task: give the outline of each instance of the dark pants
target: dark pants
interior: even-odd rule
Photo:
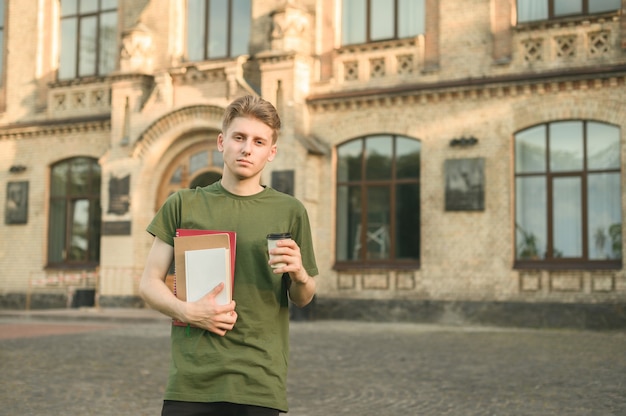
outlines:
[[[173,401],[165,400],[162,409],[162,416],[279,416],[279,410],[264,407],[236,404],[223,402],[211,403]]]

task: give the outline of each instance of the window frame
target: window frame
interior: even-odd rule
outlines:
[[[421,258],[421,204],[420,200],[421,178],[421,141],[415,138],[406,136],[386,133],[380,133],[357,137],[340,143],[336,148],[337,159],[339,156],[339,149],[343,146],[361,142],[360,160],[360,179],[355,179],[339,180],[339,166],[336,172],[336,194],[335,226],[336,236],[333,269],[338,270],[373,269],[387,269],[408,270],[419,269]],[[389,257],[381,259],[368,259],[366,255],[367,251],[367,232],[370,222],[368,207],[368,189],[381,188],[389,191]],[[340,210],[350,211],[349,206],[340,206],[340,187],[357,187],[360,191],[360,205],[362,209],[357,227],[366,232],[361,232],[359,241],[360,249],[360,254],[357,259],[339,260],[339,232]],[[397,204],[398,188],[407,184],[417,186],[416,205],[416,224],[419,229],[415,230],[417,243],[415,258],[397,258],[397,219],[399,208]],[[387,179],[368,179],[366,165],[367,160],[366,143],[367,138],[388,137],[392,142],[391,178]],[[397,178],[398,162],[397,148],[398,139],[407,139],[418,143],[418,169],[417,177],[403,178]],[[349,243],[345,247],[347,252],[351,247]],[[348,232],[347,238],[352,238],[352,234]]]
[[[588,124],[593,123],[620,128],[620,126],[601,121],[586,119],[565,119],[561,120],[554,120],[525,128],[513,134],[513,142],[514,154],[517,143],[517,135],[531,129],[544,126],[545,130],[544,138],[545,166],[542,172],[524,172],[518,173],[514,155],[514,189],[513,194],[516,201],[514,205],[514,220],[515,228],[513,234],[514,269],[533,269],[556,270],[581,269],[592,270],[610,270],[622,268],[623,258],[615,259],[591,259],[589,252],[589,241],[591,237],[589,231],[590,222],[588,215],[589,206],[588,195],[590,190],[589,179],[591,175],[604,173],[617,174],[621,182],[623,172],[621,159],[618,168],[590,169],[588,165],[587,141],[592,139],[588,136]],[[518,196],[517,179],[530,177],[545,178],[545,199],[546,257],[539,259],[526,259],[518,257],[518,219],[517,200]],[[554,227],[555,219],[553,214],[555,194],[554,187],[555,179],[580,178],[581,248],[582,254],[578,257],[559,257],[555,255],[554,239],[555,235]],[[550,150],[550,125],[563,122],[580,122],[582,127],[582,167],[577,170],[563,170],[553,171],[550,166],[551,161]]]
[[[61,8],[59,11],[60,15],[59,20],[59,64],[56,75],[57,81],[66,81],[74,79],[98,77],[105,76],[114,71],[117,65],[117,59],[119,47],[119,27],[120,23],[119,14],[119,0],[116,3],[115,7],[103,7],[102,3],[107,0],[97,0],[97,9],[94,11],[82,12],[79,10],[71,14],[63,15]],[[81,19],[95,18],[96,25],[95,28],[96,38],[93,42],[95,49],[94,54],[93,73],[85,74],[81,74],[81,40]],[[112,13],[115,13],[115,46],[111,48],[116,58],[112,61],[115,62],[113,69],[105,72],[101,67],[101,59],[105,50],[102,37],[101,39],[103,15]],[[73,60],[72,76],[62,76],[63,56],[63,23],[74,19],[76,23],[73,46]],[[64,0],[59,0],[60,7],[62,8],[61,2]],[[79,8],[80,2],[77,2],[77,8]]]
[[[342,32],[340,41],[341,47],[370,43],[396,40],[425,34],[426,30],[426,14],[427,4],[426,0],[423,0],[422,9],[423,7],[422,26],[422,30],[410,36],[400,36],[399,34],[401,23],[400,7],[402,0],[393,0],[394,12],[393,35],[390,37],[373,39],[372,30],[372,23],[373,19],[372,12],[373,7],[372,2],[377,0],[363,0],[365,3],[365,37],[363,41],[352,41],[344,42],[344,27],[345,23],[342,19]],[[346,13],[345,4],[345,0],[342,3],[342,16]],[[417,1],[415,0],[407,0],[410,1]]]
[[[242,53],[234,54],[233,48],[236,40],[233,34],[236,15],[233,12],[235,0],[226,0],[228,9],[227,11],[225,44],[226,51],[223,55],[213,56],[210,55],[209,46],[210,41],[209,36],[211,30],[210,26],[211,20],[210,12],[212,0],[196,0],[204,3],[204,13],[202,25],[202,58],[191,57],[189,45],[189,32],[191,29],[191,25],[189,22],[189,0],[187,0],[186,7],[186,22],[185,26],[186,30],[185,37],[185,55],[187,62],[193,62],[224,59],[231,59],[241,55],[249,53],[250,43],[250,35],[252,28],[252,0],[248,0],[249,4],[250,14],[248,22],[248,35],[246,41],[247,47],[246,52]]]
[[[555,0],[544,0],[547,4],[547,14],[546,18],[520,21],[519,6],[520,0],[516,0],[517,20],[517,25],[522,25],[563,19],[582,18],[592,16],[617,13],[620,9],[619,6],[616,10],[612,10],[597,12],[589,12],[589,3],[595,0],[582,0],[582,9],[580,13],[575,13],[556,15],[555,12]]]
[[[50,184],[48,223],[47,254],[47,268],[89,268],[98,267],[100,260],[100,244],[102,233],[102,222],[101,190],[102,172],[97,159],[86,156],[77,156],[62,160],[51,165],[49,170]],[[88,201],[89,211],[87,222],[87,248],[84,260],[71,260],[69,253],[72,244],[73,230],[73,208],[78,201]],[[89,184],[87,192],[73,193],[71,189],[74,183],[71,179],[72,171],[72,164],[81,160],[89,162],[89,171],[85,182]],[[55,168],[65,166],[66,171],[64,181],[64,190],[62,194],[55,195],[54,186],[55,180],[53,176]],[[54,230],[56,219],[55,214],[62,214],[64,223],[62,225],[63,237],[58,237],[58,230]],[[56,212],[54,208],[55,202],[63,203],[64,208],[62,213]],[[56,246],[62,246],[61,253],[52,253]],[[61,260],[52,260],[52,258],[60,254]],[[58,239],[62,239],[62,244],[57,244]]]

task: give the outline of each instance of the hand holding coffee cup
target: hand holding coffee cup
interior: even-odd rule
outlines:
[[[291,233],[274,233],[272,234],[268,234],[267,236],[268,252],[277,247],[277,242],[281,240],[286,240],[291,239]],[[279,263],[271,264],[271,268],[280,268],[286,266],[286,264],[281,262]],[[275,255],[269,254],[270,260],[274,258]]]

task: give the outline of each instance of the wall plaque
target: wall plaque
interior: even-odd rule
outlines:
[[[22,224],[26,224],[28,215],[28,197],[29,181],[16,181],[14,182],[8,182],[7,187],[5,209],[5,224],[9,225]]]
[[[446,160],[444,166],[446,183],[445,184],[445,207],[446,211],[480,211],[484,210],[485,179],[484,176],[484,158],[473,158],[471,159],[452,159]]]

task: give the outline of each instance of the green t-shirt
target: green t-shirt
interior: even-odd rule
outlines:
[[[267,407],[287,412],[286,383],[289,348],[288,277],[272,273],[268,260],[266,236],[271,233],[290,233],[301,249],[303,266],[311,277],[318,274],[313,250],[310,226],[305,208],[297,199],[268,187],[253,196],[240,196],[229,193],[218,182],[203,188],[180,191],[170,196],[146,230],[171,245],[177,228],[236,231],[236,258],[233,294],[238,318],[233,330],[222,337],[201,329],[173,326],[171,332],[172,359],[165,400],[204,402],[227,402]]]

